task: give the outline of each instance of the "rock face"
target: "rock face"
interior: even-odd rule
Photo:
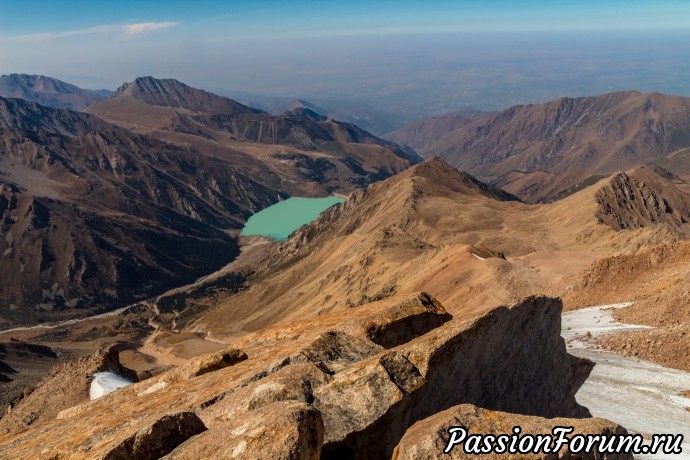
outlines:
[[[299,460],[319,460],[323,439],[323,422],[320,413],[311,405],[299,402],[289,401],[279,402],[255,411],[247,420],[238,419],[229,422],[221,428],[209,431],[183,444],[163,458],[170,460],[194,460],[202,458],[230,458],[251,460],[256,459]]]
[[[314,404],[324,415],[326,434],[323,451],[327,458],[383,458],[391,454],[395,441],[401,437],[410,423],[462,402],[502,411],[551,417],[558,416],[585,417],[589,412],[574,401],[574,394],[589,374],[592,364],[566,354],[563,342],[558,333],[561,306],[559,301],[547,298],[528,298],[509,309],[499,308],[473,321],[448,323],[429,334],[358,363],[335,375],[330,383],[316,390]],[[530,328],[529,333],[516,344],[515,337]],[[381,432],[388,432],[388,442],[381,438]]]
[[[328,458],[390,458],[408,428],[416,422],[464,402],[491,409],[545,417],[586,417],[589,411],[578,405],[573,396],[590,371],[592,363],[568,355],[560,335],[560,300],[543,297],[530,297],[510,307],[500,307],[486,314],[463,320],[451,320],[439,302],[424,293],[409,297],[398,297],[324,315],[309,320],[265,329],[236,340],[225,356],[196,359],[185,365],[62,412],[57,420],[0,439],[0,459],[28,455],[55,458],[115,458],[119,455],[164,455],[158,437],[170,439],[168,459],[229,457],[303,459]]]
[[[164,416],[145,429],[128,438],[104,456],[102,460],[126,460],[134,458],[144,460],[155,460],[168,453],[175,447],[188,439],[207,430],[202,422],[192,411]]]
[[[690,236],[690,195],[676,188],[669,180],[661,181],[660,178],[673,179],[672,175],[660,168],[641,167],[629,174],[620,173],[612,177],[607,185],[603,187],[597,192],[596,199],[599,206],[597,216],[599,220],[617,230],[636,228],[665,224],[680,237]]]
[[[455,446],[448,455],[443,453],[450,437],[448,431],[449,427],[460,426],[466,428],[469,434],[512,434],[515,426],[521,427],[521,434],[552,434],[552,429],[557,426],[572,426],[574,430],[569,437],[579,434],[614,435],[627,434],[626,430],[612,422],[598,418],[576,420],[559,418],[546,418],[505,413],[486,410],[467,404],[463,404],[438,413],[411,426],[402,438],[393,455],[392,460],[475,459],[478,455],[464,453],[461,445]],[[511,459],[551,460],[576,458],[584,460],[633,460],[632,454],[573,454],[564,447],[557,455],[544,453],[527,455],[511,454],[482,454],[480,457],[488,460]]]

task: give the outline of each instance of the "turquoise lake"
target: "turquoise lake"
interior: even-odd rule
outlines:
[[[342,198],[337,197],[315,198],[305,198],[293,197],[283,201],[279,202],[251,216],[241,232],[242,236],[260,236],[269,237],[281,241],[285,240],[296,229],[315,220],[321,212],[336,204],[343,202]]]

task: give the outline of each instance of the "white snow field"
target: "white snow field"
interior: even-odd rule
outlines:
[[[658,434],[684,434],[683,453],[678,455],[639,455],[635,457],[646,460],[669,459],[690,459],[690,405],[690,398],[681,397],[680,393],[690,390],[690,373],[663,367],[648,361],[593,349],[587,341],[587,332],[593,337],[624,331],[649,328],[650,327],[619,323],[612,319],[612,309],[628,307],[631,303],[594,307],[564,313],[562,319],[562,333],[571,354],[589,359],[597,363],[591,374],[576,396],[577,401],[588,408],[593,416],[609,419],[625,427],[631,432],[647,435]]]
[[[98,372],[93,375],[93,379],[90,388],[90,399],[93,400],[101,397],[118,389],[134,383],[121,376],[112,372]]]

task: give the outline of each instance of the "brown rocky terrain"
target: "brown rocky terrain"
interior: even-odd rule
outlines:
[[[478,312],[501,303],[509,303],[525,296],[542,292],[561,293],[563,284],[596,260],[609,255],[635,252],[661,243],[677,241],[678,237],[662,222],[619,230],[599,221],[597,195],[608,183],[602,183],[550,205],[527,205],[454,169],[439,159],[432,159],[401,174],[353,193],[346,202],[327,211],[316,221],[296,232],[254,274],[247,289],[236,294],[219,298],[207,312],[186,323],[179,329],[211,334],[217,340],[261,328],[279,321],[295,320],[332,310],[346,308],[391,296],[425,289],[438,298],[454,314]],[[671,182],[658,175],[660,183]],[[223,321],[232,316],[233,322]]]
[[[461,110],[439,116],[421,119],[406,125],[392,132],[385,134],[384,137],[399,144],[411,146],[423,154],[429,152],[429,147],[433,145],[440,138],[480,118],[489,114],[482,112],[470,110]]]
[[[320,163],[311,168],[314,174],[335,177],[348,170],[383,178],[395,173],[389,165],[381,164],[384,158],[396,166],[404,162],[417,162],[421,159],[410,149],[376,137],[353,124],[336,121],[305,108],[298,108],[280,115],[272,115],[243,105],[233,100],[190,87],[176,80],[142,77],[119,88],[109,99],[92,105],[86,111],[106,120],[141,132],[152,133],[175,142],[205,145],[210,142],[218,147],[246,148],[246,142],[268,145],[290,146],[304,152],[285,151],[262,154],[264,161],[296,164],[298,168],[306,166],[312,160]],[[306,152],[321,152],[317,159],[312,159]],[[379,158],[379,164],[371,164],[372,156]],[[264,151],[253,146],[256,153]]]
[[[2,280],[0,314],[5,321],[30,323],[62,312],[85,315],[105,306],[129,302],[165,288],[184,283],[220,267],[239,253],[236,242],[224,232],[225,228],[238,228],[251,210],[267,206],[281,194],[247,177],[227,170],[227,164],[108,124],[92,116],[47,108],[15,99],[0,99],[0,109],[3,146],[0,162],[0,210],[2,235],[0,273]],[[165,255],[175,246],[175,258]],[[79,311],[88,304],[90,311]]]
[[[614,176],[597,193],[598,219],[617,230],[662,225],[673,237],[665,244],[644,249],[638,252],[602,258],[583,271],[563,289],[565,305],[568,309],[613,303],[634,302],[633,306],[613,313],[618,320],[626,323],[653,326],[653,330],[623,332],[603,337],[600,342],[603,349],[646,359],[669,367],[690,370],[690,292],[686,286],[690,276],[690,248],[687,242],[690,217],[690,197],[675,186],[683,183],[662,169],[645,167]]]
[[[663,224],[680,237],[688,237],[690,228],[690,196],[676,187],[674,183],[682,183],[683,181],[658,167],[638,167],[629,174],[620,173],[612,177],[607,184],[598,191],[596,197],[599,208],[597,215],[599,220],[615,229],[637,228],[655,225]]]
[[[188,133],[168,139],[153,129],[142,135],[104,121],[92,115],[53,109],[16,99],[0,99],[0,255],[0,321],[7,325],[84,316],[146,298],[213,272],[234,259],[239,253],[236,235],[251,214],[289,195],[320,196],[337,192],[347,193],[355,187],[390,175],[409,167],[416,158],[413,153],[331,120],[328,125],[352,134],[341,142],[330,142],[339,153],[335,156],[283,146],[257,144],[254,140],[241,142],[242,150]],[[204,109],[204,117],[260,114],[236,102],[181,85],[144,78],[133,87],[124,88],[108,102],[115,105],[123,98],[166,111]],[[130,106],[117,112],[128,119],[155,120],[155,116]],[[311,132],[301,131],[303,140],[309,144]],[[154,104],[179,104],[174,108]]]
[[[0,343],[0,407],[6,408],[11,402],[15,402],[22,398],[25,394],[33,389],[45,375],[48,370],[63,360],[71,358],[70,354],[66,353],[62,350],[57,350],[47,346],[16,340],[11,340],[7,342]]]
[[[633,254],[604,258],[594,264],[577,277],[565,290],[564,302],[568,308],[623,302],[635,302],[631,307],[616,311],[614,315],[618,320],[626,323],[653,326],[652,330],[624,332],[602,338],[600,344],[604,349],[630,356],[637,356],[670,367],[686,370],[690,370],[690,291],[687,284],[690,279],[690,244],[686,241],[680,241],[674,244],[662,245]]]
[[[687,168],[682,158],[690,143],[690,98],[629,91],[591,97],[563,98],[542,104],[516,106],[497,114],[490,114],[469,122],[449,123],[449,119],[441,118],[419,122],[400,133],[391,135],[391,139],[405,142],[427,155],[439,155],[453,165],[518,196],[526,202],[546,202],[581,189],[613,173],[649,163],[658,163],[687,179]]]
[[[389,458],[411,425],[459,404],[470,404],[487,409],[539,417],[587,417],[588,411],[576,403],[574,395],[591,370],[591,362],[567,355],[560,333],[560,300],[534,296],[509,307],[499,307],[483,314],[452,319],[437,300],[424,294],[397,297],[295,323],[268,328],[235,340],[227,350],[193,360],[158,376],[75,406],[71,400],[55,401],[52,410],[60,410],[55,420],[38,419],[28,428],[17,426],[0,441],[0,459],[27,455],[54,458],[216,458],[220,455],[252,458]],[[40,400],[39,391],[50,391],[59,381],[50,378],[22,402],[26,408]],[[619,427],[597,420],[580,424],[598,432]],[[531,419],[534,429],[546,429],[550,421]],[[86,387],[89,380],[78,380],[74,383]],[[19,404],[11,414],[23,414]]]
[[[560,334],[560,301],[543,297],[521,298],[541,292],[564,293],[568,307],[623,301],[607,285],[636,286],[641,296],[675,283],[671,274],[684,268],[685,198],[678,179],[655,167],[627,171],[549,205],[529,205],[434,158],[397,175],[359,190],[281,243],[267,246],[251,258],[185,288],[173,290],[144,306],[110,317],[45,330],[12,332],[21,338],[55,346],[78,335],[103,343],[131,333],[127,326],[143,320],[152,333],[138,350],[123,350],[122,361],[144,381],[90,402],[83,397],[91,379],[84,377],[68,396],[56,389],[70,366],[59,368],[14,407],[2,424],[10,433],[0,441],[0,458],[11,458],[22,452],[79,458],[211,458],[219,453],[245,458],[390,458],[414,422],[443,425],[435,414],[466,403],[491,420],[519,420],[537,431],[552,428],[550,417],[587,417],[573,396],[592,368],[590,362],[567,356]],[[598,433],[621,429],[604,421],[585,421],[576,426]],[[440,441],[411,431],[407,439],[421,450]],[[40,413],[45,393],[53,395],[50,415]],[[631,260],[641,260],[640,272],[625,265]],[[678,318],[678,311],[668,310],[667,319]],[[39,414],[29,427],[21,422]],[[623,207],[623,196],[635,197]]]
[[[56,79],[40,75],[12,74],[0,76],[0,97],[11,98],[19,98],[46,106],[55,108],[80,111],[93,104],[107,98],[111,91],[103,90],[96,91],[83,89]]]

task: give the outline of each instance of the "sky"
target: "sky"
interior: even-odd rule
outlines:
[[[636,89],[690,95],[690,0],[516,0],[340,1],[145,1],[0,1],[0,73],[34,73],[58,77],[83,87],[112,89],[141,75],[176,78],[197,87],[227,94],[244,93],[346,102],[419,115],[466,107],[493,110],[517,103],[538,102],[561,95],[585,95],[625,89]]]

